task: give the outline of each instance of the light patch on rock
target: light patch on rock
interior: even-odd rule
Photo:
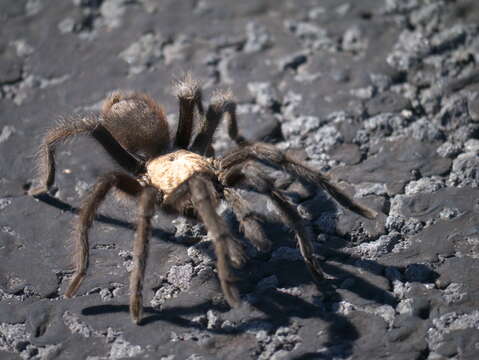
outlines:
[[[88,338],[92,336],[94,332],[92,328],[88,325],[83,322],[79,319],[78,315],[72,313],[68,311],[66,311],[63,315],[62,317],[65,324],[70,330],[73,334],[78,334],[86,338]]]
[[[450,312],[432,320],[432,327],[428,329],[426,336],[426,340],[431,350],[438,350],[443,343],[444,337],[451,332],[468,329],[475,329],[479,330],[479,310],[474,310],[473,312],[466,314],[459,314],[455,312]]]
[[[270,33],[266,29],[263,25],[258,24],[254,22],[249,22],[246,26],[246,42],[243,49],[246,53],[251,53],[260,51],[265,49],[272,45],[272,37]]]
[[[26,330],[27,328],[26,324],[22,323],[12,324],[0,323],[0,351],[15,353],[19,355],[21,359],[38,360],[49,359],[57,356],[61,346],[60,344],[52,345],[48,344],[44,345],[31,344],[30,339],[34,337]]]
[[[106,25],[111,29],[119,27],[122,23],[122,18],[126,11],[126,5],[129,0],[106,0],[101,3],[100,12],[104,20]]]
[[[15,132],[15,128],[12,126],[6,125],[5,127],[4,125],[0,134],[0,143],[2,143],[8,140],[13,133]]]
[[[25,39],[18,39],[16,40],[11,42],[11,44],[15,47],[17,55],[20,57],[25,57],[30,55],[34,52],[34,48],[30,45],[27,43]]]
[[[120,58],[130,65],[129,74],[132,75],[136,75],[141,73],[152,66],[156,63],[164,58],[163,47],[165,43],[165,39],[160,34],[148,33],[140,37],[140,39],[129,46],[119,54]]]
[[[456,303],[460,301],[467,295],[465,291],[464,290],[464,285],[459,283],[450,283],[447,287],[442,293],[443,298],[445,299],[448,304],[451,304]]]
[[[385,184],[377,183],[363,183],[361,184],[356,186],[356,190],[355,197],[357,198],[361,198],[370,195],[377,195],[381,196],[383,195],[387,195],[387,187]]]
[[[445,187],[445,183],[443,179],[437,176],[430,177],[425,177],[418,180],[409,182],[406,186],[405,191],[405,195],[411,195],[421,193],[431,193],[436,191],[444,187]]]
[[[11,205],[11,200],[3,198],[0,198],[0,211],[4,210],[4,209],[10,205]]]
[[[178,287],[183,291],[189,289],[191,280],[193,276],[193,265],[189,264],[179,265],[180,266],[175,265],[171,267],[168,273],[167,278],[168,282]]]
[[[143,353],[145,351],[138,345],[133,345],[127,341],[121,336],[119,336],[113,341],[109,354],[109,358],[114,360],[119,359],[130,358],[135,357]]]

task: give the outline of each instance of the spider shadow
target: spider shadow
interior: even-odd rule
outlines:
[[[183,328],[219,335],[239,335],[264,328],[268,333],[272,334],[281,327],[290,327],[298,319],[318,319],[325,323],[321,349],[321,353],[310,353],[299,355],[295,359],[310,359],[344,357],[352,356],[355,343],[361,336],[361,331],[349,317],[338,311],[337,304],[346,299],[343,291],[348,291],[372,303],[395,307],[398,301],[390,292],[341,267],[341,265],[355,264],[364,270],[379,269],[385,270],[384,266],[375,261],[365,261],[359,257],[348,254],[335,249],[329,249],[335,261],[334,265],[326,262],[322,265],[328,275],[334,274],[335,279],[327,279],[321,283],[317,295],[310,301],[274,288],[257,291],[244,284],[240,284],[241,293],[248,294],[245,301],[250,308],[235,310],[240,312],[241,321],[235,326],[224,329],[220,328],[208,329],[206,325],[191,320],[196,316],[203,315],[209,310],[214,310],[227,317],[230,310],[227,306],[207,301],[191,306],[173,306],[158,310],[151,307],[145,307],[143,320],[140,326],[146,326],[158,322],[167,322]],[[278,274],[282,277],[288,278],[288,283],[296,286],[312,284],[303,261],[287,261],[287,274]],[[101,305],[83,309],[82,314],[88,316],[111,313],[129,313],[128,305]],[[259,260],[254,263],[246,266],[246,273],[250,274],[259,271],[257,267],[265,267],[264,260]],[[346,278],[354,282],[354,288],[344,288],[343,283]],[[266,270],[272,274],[278,273],[274,266]],[[402,274],[406,269],[399,267],[392,267]],[[244,283],[251,283],[251,279],[244,275]],[[278,224],[272,223],[269,225],[278,228]],[[253,316],[248,314],[254,307]]]
[[[323,358],[332,358],[340,353],[345,356],[352,356],[355,341],[360,337],[360,332],[348,317],[335,310],[334,306],[344,300],[344,290],[351,292],[363,299],[381,305],[388,305],[395,307],[398,301],[391,293],[345,269],[342,265],[351,265],[385,277],[385,266],[375,261],[363,259],[340,250],[349,244],[347,239],[339,238],[334,244],[326,244],[321,248],[328,259],[334,259],[335,263],[323,262],[323,268],[327,274],[334,274],[334,279],[325,280],[318,291],[318,297],[311,302],[305,301],[301,297],[288,294],[273,288],[258,293],[254,289],[240,284],[241,294],[253,293],[256,299],[249,304],[263,315],[251,318],[235,327],[224,329],[207,329],[204,325],[187,318],[204,314],[210,309],[225,313],[230,310],[224,306],[217,305],[209,301],[193,306],[168,308],[158,311],[151,307],[144,307],[145,317],[140,325],[144,326],[160,321],[165,321],[181,327],[218,334],[231,335],[244,333],[264,322],[273,324],[273,330],[283,326],[290,326],[296,318],[308,319],[317,318],[327,322],[326,330],[327,338],[322,344],[326,351],[319,354],[304,354],[296,359]],[[283,266],[280,262],[269,269],[269,275],[263,270],[257,270],[272,261],[268,255],[260,255],[256,264],[247,265],[246,272],[250,274],[258,273],[263,277],[279,273],[282,278],[288,278],[288,283],[298,286],[310,283],[310,278],[302,261],[292,261],[293,266],[288,266],[285,274],[281,274]],[[268,238],[276,239],[273,250],[281,246],[295,247],[292,234],[285,236],[282,226],[276,222],[267,222],[265,228]],[[101,305],[85,308],[82,313],[88,316],[129,311],[128,305]],[[77,214],[79,209],[49,195],[41,195],[37,199],[61,210]],[[133,230],[134,224],[102,215],[97,215],[96,220],[103,223]],[[171,234],[159,229],[153,229],[152,235],[163,240],[172,241]],[[337,205],[330,200],[325,204],[320,205],[329,209]],[[405,267],[394,267],[400,274],[404,273]],[[344,289],[344,280],[355,285]],[[233,220],[233,228],[237,234],[238,223]],[[187,245],[174,241],[182,246]],[[324,295],[321,300],[319,295]]]
[[[35,195],[36,199],[62,211],[71,213],[77,215],[79,214],[80,209],[69,204],[48,194]],[[136,226],[133,223],[100,214],[95,214],[95,220],[101,223],[118,227],[134,231]],[[151,233],[153,237],[169,242],[173,242],[172,237],[170,233],[158,228],[153,228]]]
[[[165,310],[156,310],[152,307],[143,307],[144,316],[139,325],[144,326],[159,321],[164,321],[186,328],[191,328],[199,330],[203,330],[204,326],[183,316],[203,314],[208,310],[224,311],[226,307],[217,304],[213,304],[209,301],[204,301],[206,302],[197,305],[186,307],[172,307]],[[129,313],[129,305],[109,304],[106,305],[99,305],[87,307],[82,310],[82,315],[89,316],[118,313]],[[227,331],[219,329],[210,329],[214,333],[222,334],[231,333]]]
[[[354,342],[360,337],[360,333],[353,322],[337,310],[342,301],[350,302],[360,310],[364,300],[367,307],[371,303],[379,305],[388,305],[395,309],[399,301],[391,292],[392,282],[391,273],[398,278],[406,277],[408,282],[428,283],[433,282],[439,275],[428,267],[420,264],[409,264],[405,266],[386,266],[374,260],[367,260],[340,250],[351,246],[351,240],[335,235],[338,240],[333,244],[325,244],[317,254],[322,253],[329,261],[322,264],[327,275],[333,275],[334,279],[324,280],[319,289],[323,296],[319,303],[319,310],[310,303],[275,290],[269,289],[269,295],[262,294],[262,300],[253,305],[265,314],[276,327],[290,325],[292,318],[304,318],[319,317],[329,323],[327,330],[328,334],[327,339],[322,345],[325,350],[320,353],[303,354],[296,359],[322,358],[328,359],[340,356],[351,356]],[[348,270],[347,266],[358,268],[367,273],[372,273],[374,281],[381,277],[387,279],[387,284],[379,282],[379,286],[369,281],[367,277]],[[330,199],[322,199],[319,208],[326,212],[333,210],[338,210],[338,205]],[[426,278],[409,278],[405,276],[407,268],[412,265],[420,272],[427,273]],[[268,234],[268,238],[275,239],[286,238],[277,233],[282,224],[271,224],[269,227],[272,234],[276,231],[276,235]],[[308,273],[303,270],[301,275],[290,282],[295,286],[303,284],[301,279],[309,279]],[[291,267],[284,270],[283,279],[291,276]],[[263,270],[258,268],[249,271],[249,273],[259,273],[265,278]],[[278,274],[279,268],[266,275]],[[362,298],[357,305],[355,297]],[[281,242],[281,246],[289,246]],[[264,302],[265,297],[270,300]],[[336,225],[331,228],[336,229]]]
[[[359,333],[354,324],[341,314],[328,312],[322,304],[317,304],[306,301],[299,297],[281,292],[275,289],[269,289],[262,292],[254,304],[249,304],[243,309],[239,309],[242,314],[235,314],[243,319],[238,325],[224,328],[209,328],[204,324],[192,320],[195,316],[203,315],[210,310],[214,310],[220,314],[226,314],[230,309],[223,305],[214,304],[210,301],[206,301],[200,304],[192,306],[174,306],[158,311],[151,307],[144,307],[145,316],[139,325],[147,326],[156,322],[166,322],[176,326],[202,333],[217,335],[232,336],[264,330],[271,334],[281,327],[287,327],[292,325],[296,319],[311,319],[315,318],[323,321],[327,324],[325,330],[327,337],[323,345],[332,348],[331,354],[337,355],[338,341],[340,340],[342,354],[351,355],[355,340],[359,339]],[[128,314],[130,308],[126,305],[100,305],[88,307],[82,310],[82,315],[87,316],[120,313]],[[249,315],[250,307],[255,308],[254,316]],[[324,351],[323,356],[329,353]]]
[[[278,291],[274,289],[269,289],[262,292],[257,301],[248,304],[244,307],[233,311],[246,312],[240,316],[247,321],[241,321],[238,325],[225,328],[208,328],[203,324],[187,318],[202,315],[207,311],[212,310],[225,314],[230,311],[229,307],[223,304],[215,304],[208,300],[192,306],[174,306],[159,310],[149,307],[143,307],[144,317],[139,325],[144,326],[160,321],[168,322],[181,327],[203,331],[216,334],[233,335],[245,333],[257,328],[261,324],[271,323],[274,328],[291,325],[291,318],[298,318],[306,319],[315,318],[320,318],[331,323],[330,328],[336,336],[340,336],[355,339],[357,334],[354,327],[349,324],[341,314],[329,314],[325,311],[323,306],[305,301],[299,297]],[[129,305],[113,304],[86,307],[82,311],[82,315],[90,316],[119,313],[129,313]],[[247,316],[248,306],[252,306],[265,316]]]
[[[270,289],[262,293],[261,300],[254,305],[259,310],[263,312],[266,316],[266,321],[274,324],[274,329],[278,329],[282,327],[288,327],[294,324],[295,319],[311,319],[315,318],[322,321],[326,324],[321,330],[327,335],[320,346],[329,349],[323,355],[332,355],[325,358],[332,358],[337,354],[329,350],[330,348],[335,349],[339,343],[344,356],[349,357],[352,353],[353,347],[355,342],[360,336],[358,329],[347,317],[338,312],[333,312],[316,296],[312,302],[306,301],[297,296],[294,296],[274,289]],[[334,288],[328,284],[324,284],[321,289],[329,293],[334,292]]]

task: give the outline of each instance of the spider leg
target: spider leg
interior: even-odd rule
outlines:
[[[238,191],[232,188],[224,188],[224,195],[226,200],[231,206],[236,217],[240,224],[240,229],[244,234],[247,239],[251,241],[256,248],[261,251],[269,251],[271,247],[271,243],[267,238],[262,228],[262,220],[259,214],[258,214],[249,207],[248,204]]]
[[[218,177],[224,188],[224,194],[227,201],[231,206],[236,217],[240,224],[240,229],[245,235],[247,239],[251,241],[256,248],[261,251],[267,251],[271,248],[271,243],[265,235],[261,225],[262,220],[260,215],[255,212],[250,208],[245,200],[233,187],[244,180],[243,168],[250,162],[248,161],[234,165],[227,169],[220,172]]]
[[[187,74],[183,79],[177,82],[176,87],[176,91],[179,102],[179,118],[175,144],[177,147],[187,149],[190,143],[193,126],[195,105],[197,108],[200,116],[203,117],[204,113],[202,102],[202,95],[201,90],[197,82],[193,80],[191,74]]]
[[[306,224],[304,220],[297,212],[294,208],[284,197],[281,192],[274,189],[273,181],[262,173],[253,163],[247,165],[251,170],[245,178],[253,187],[257,191],[265,194],[270,197],[278,211],[281,219],[286,224],[294,231],[299,247],[302,256],[316,284],[323,280],[324,276],[318,261],[314,255],[314,247],[312,241],[313,234],[310,227]]]
[[[75,272],[65,293],[65,297],[72,297],[77,291],[84,277],[85,277],[89,262],[89,245],[88,232],[93,222],[96,211],[105,198],[109,191],[114,187],[132,196],[138,196],[142,188],[140,184],[133,178],[129,175],[117,172],[112,172],[101,177],[94,186],[92,190],[84,200],[80,210],[78,222],[74,232],[75,250],[74,260],[75,266]]]
[[[377,216],[377,212],[362,205],[351,199],[345,192],[332,182],[328,176],[320,173],[312,169],[305,164],[285,154],[274,146],[263,143],[254,143],[242,147],[232,152],[221,159],[220,164],[220,168],[225,171],[235,165],[240,164],[248,160],[256,160],[273,164],[282,168],[286,171],[310,183],[314,184],[323,188],[343,206],[366,218],[373,219]]]
[[[151,223],[151,219],[154,214],[158,191],[152,187],[145,187],[142,192],[139,200],[138,223],[133,246],[133,258],[134,266],[130,276],[130,311],[133,321],[137,324],[140,322],[142,314],[142,296],[143,282],[147,259]]]
[[[112,158],[125,169],[132,173],[136,173],[142,169],[143,165],[135,158],[120,146],[107,129],[102,126],[97,118],[93,116],[81,118],[72,118],[58,122],[56,126],[48,130],[43,139],[38,152],[37,169],[38,176],[40,180],[40,184],[29,191],[30,195],[37,195],[46,192],[53,184],[55,176],[55,153],[56,147],[70,137],[81,134],[89,134],[100,143]]]
[[[231,272],[231,265],[240,264],[246,259],[242,249],[232,236],[225,221],[217,214],[214,205],[216,196],[213,184],[209,178],[201,175],[195,175],[188,180],[188,184],[193,204],[200,217],[206,226],[209,234],[212,237],[217,258],[217,263],[218,275],[223,292],[228,303],[232,306],[236,306],[240,304],[240,299],[238,291],[234,284],[236,280]]]
[[[242,144],[247,141],[240,135],[238,133],[236,114],[236,104],[230,91],[215,93],[207,110],[205,119],[201,126],[199,133],[197,134],[191,147],[191,151],[201,154],[211,153],[210,149],[213,136],[222,117],[226,114],[227,127],[229,136],[232,139],[238,144]]]

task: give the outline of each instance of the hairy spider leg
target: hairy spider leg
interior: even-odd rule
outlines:
[[[262,224],[264,223],[263,217],[252,209],[247,202],[236,189],[230,187],[226,187],[223,192],[227,202],[231,207],[240,225],[240,230],[249,241],[259,250],[265,252],[269,251],[271,248],[271,243],[264,233]]]
[[[242,147],[232,152],[224,157],[220,160],[220,168],[225,171],[235,165],[250,160],[255,160],[272,164],[281,168],[287,172],[324,189],[343,206],[360,215],[369,219],[373,219],[377,216],[377,212],[362,205],[349,198],[347,194],[330,180],[327,176],[316,171],[299,161],[292,158],[273,146],[265,143],[253,143]]]
[[[192,79],[191,74],[187,74],[183,79],[177,82],[176,87],[176,92],[179,103],[179,117],[177,131],[175,140],[175,144],[177,148],[187,149],[190,145],[194,121],[195,109],[195,105],[201,118],[204,118],[204,111],[202,103],[202,93],[198,83]]]
[[[324,277],[323,272],[318,261],[314,255],[314,247],[312,241],[313,234],[311,228],[299,214],[295,208],[284,198],[280,191],[274,189],[274,184],[272,180],[263,174],[257,167],[250,163],[247,166],[251,167],[251,176],[247,177],[250,183],[261,192],[266,194],[271,198],[279,213],[281,220],[294,231],[297,242],[302,256],[314,280],[318,284]]]
[[[218,91],[213,95],[211,103],[208,108],[199,132],[196,136],[191,147],[191,151],[208,156],[213,156],[213,151],[211,145],[213,136],[222,117],[226,114],[227,127],[229,136],[232,139],[238,144],[246,143],[246,141],[238,132],[236,113],[236,104],[230,91]]]
[[[98,141],[112,158],[121,166],[130,173],[136,174],[143,170],[143,165],[135,158],[126,151],[113,137],[108,130],[101,125],[96,117],[91,115],[81,118],[69,118],[59,121],[56,126],[48,130],[43,139],[37,155],[37,172],[40,183],[28,192],[32,195],[37,195],[46,192],[53,185],[55,176],[55,150],[58,145],[73,136],[83,134],[88,134]]]
[[[126,174],[117,172],[112,172],[105,175],[101,176],[91,191],[84,200],[81,207],[78,221],[74,233],[75,250],[74,257],[75,271],[65,294],[66,297],[72,297],[77,291],[86,274],[89,262],[89,245],[88,232],[93,222],[97,210],[110,190],[114,187],[132,196],[138,196],[143,189],[136,179]]]
[[[144,188],[139,198],[138,217],[138,223],[133,245],[133,269],[130,275],[130,314],[133,320],[137,325],[141,321],[143,306],[143,296],[142,294],[146,264],[147,263],[149,240],[151,229],[151,220],[155,211],[155,207],[163,199],[158,199],[158,190],[150,186]]]
[[[189,189],[194,207],[204,223],[213,242],[217,259],[217,265],[218,275],[223,292],[228,303],[233,307],[240,304],[240,298],[239,293],[235,285],[236,278],[232,274],[231,265],[240,265],[244,260],[244,255],[243,250],[235,240],[231,234],[225,221],[216,213],[215,202],[214,186],[206,176],[199,174],[191,177],[188,181]]]
[[[312,241],[312,230],[304,220],[278,190],[275,190],[273,181],[267,176],[263,174],[261,170],[251,160],[243,163],[234,169],[236,173],[233,180],[237,183],[245,183],[251,186],[253,190],[266,195],[271,199],[279,214],[281,221],[285,223],[294,232],[302,256],[310,272],[315,283],[319,285],[320,281],[324,279],[324,276],[318,261],[314,255],[314,247]]]

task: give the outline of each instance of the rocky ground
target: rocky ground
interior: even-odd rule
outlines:
[[[0,0],[0,359],[9,359],[299,359],[479,359],[479,249],[479,84],[479,2],[472,0],[325,0],[321,1],[119,0]],[[108,199],[92,231],[92,260],[89,274],[75,299],[62,297],[71,272],[71,224],[82,198],[97,176],[115,167],[94,141],[86,137],[59,148],[56,188],[40,201],[25,194],[34,182],[34,155],[44,130],[59,117],[98,111],[102,98],[115,89],[144,90],[164,104],[172,124],[178,116],[171,83],[187,70],[204,83],[206,100],[215,88],[231,88],[237,96],[240,128],[247,138],[275,143],[330,175],[355,198],[382,213],[376,221],[365,220],[340,207],[325,195],[282,175],[278,180],[317,234],[316,251],[328,276],[319,290],[313,284],[293,240],[265,199],[249,196],[268,216],[267,232],[275,244],[271,253],[262,254],[249,247],[250,261],[238,274],[244,304],[235,310],[227,307],[217,281],[212,246],[200,224],[161,214],[156,215],[145,287],[146,318],[141,326],[132,325],[128,312],[128,277],[136,206]],[[231,145],[222,128],[214,144],[220,155]],[[234,228],[237,224],[228,207],[220,209]]]

